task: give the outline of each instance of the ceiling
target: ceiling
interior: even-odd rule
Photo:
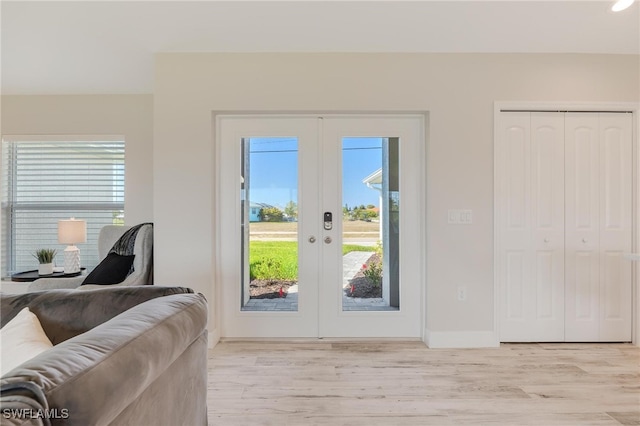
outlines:
[[[2,94],[153,93],[153,55],[158,52],[462,52],[606,53],[640,54],[640,7],[638,2],[624,12],[614,13],[609,10],[613,0],[569,1],[485,1],[481,0],[465,1],[343,1],[147,1],[2,1],[0,5]]]

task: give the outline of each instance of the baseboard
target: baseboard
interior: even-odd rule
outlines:
[[[214,330],[209,332],[208,335],[208,345],[209,349],[211,349],[215,347],[220,340],[220,336],[217,329]]]
[[[425,329],[425,334],[423,340],[429,348],[476,348],[499,347],[499,342],[494,332],[486,331],[449,332],[433,332]],[[220,336],[217,329],[208,333],[209,348],[215,347],[220,340]]]
[[[429,348],[476,348],[499,347],[499,342],[493,331],[474,331],[452,332],[445,332],[425,330],[424,341]]]

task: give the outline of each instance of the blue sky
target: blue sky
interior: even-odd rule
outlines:
[[[251,202],[265,203],[277,206],[284,207],[290,199],[297,203],[298,170],[297,165],[297,138],[251,138],[250,177],[250,194]],[[343,200],[342,205],[347,204],[351,207],[370,204],[377,205],[379,200],[377,191],[367,187],[362,180],[381,167],[382,143],[382,138],[343,138]]]

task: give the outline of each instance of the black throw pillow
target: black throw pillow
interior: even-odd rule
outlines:
[[[127,276],[133,263],[135,255],[121,255],[114,253],[109,253],[83,281],[82,285],[91,284],[107,285],[121,283]]]

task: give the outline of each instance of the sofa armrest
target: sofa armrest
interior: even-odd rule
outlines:
[[[206,336],[207,308],[205,298],[199,294],[176,294],[147,301],[128,310],[87,332],[70,339],[58,345],[17,367],[0,380],[0,384],[18,380],[34,383],[44,391],[50,409],[67,410],[70,419],[64,424],[82,425],[109,424],[124,410],[193,343],[198,341],[206,358]],[[151,418],[154,407],[146,406]]]
[[[38,386],[31,382],[18,381],[9,379],[3,382],[0,388],[0,409],[2,410],[0,423],[3,425],[40,426],[50,426],[50,420],[45,416],[39,416],[40,413],[49,412],[45,395],[42,390]],[[64,412],[60,412],[60,417],[64,417]]]
[[[82,276],[63,278],[39,278],[32,282],[28,286],[28,292],[37,291],[59,289],[73,289],[79,287],[82,283],[86,277],[84,275]]]
[[[39,319],[44,331],[54,345],[58,344],[70,338],[87,331],[131,308],[150,299],[174,294],[193,293],[192,289],[180,287],[144,286],[137,287],[133,286],[113,288],[109,286],[101,286],[102,288],[94,290],[80,291],[65,289],[19,294],[2,294],[0,300],[0,326],[3,326],[20,312],[24,307],[28,307]]]

